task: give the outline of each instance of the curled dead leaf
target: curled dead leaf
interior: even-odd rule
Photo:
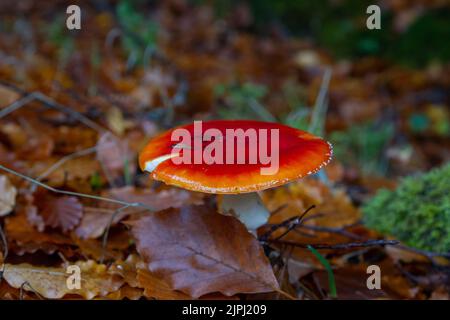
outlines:
[[[267,292],[278,290],[278,284],[270,264],[258,242],[247,230],[243,224],[233,217],[218,214],[206,206],[188,206],[178,209],[169,209],[141,217],[129,222],[131,226],[137,249],[146,264],[149,271],[161,277],[168,282],[172,289],[178,290],[196,298],[208,293],[219,292],[229,296],[239,293],[250,293]]]
[[[35,193],[34,198],[34,204],[38,209],[38,213],[43,219],[45,225],[54,228],[60,228],[65,232],[71,230],[77,226],[83,215],[83,206],[77,198],[72,196],[56,196],[45,191]]]

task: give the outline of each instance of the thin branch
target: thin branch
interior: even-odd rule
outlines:
[[[48,107],[62,112],[76,119],[90,128],[98,132],[104,132],[109,130],[102,127],[96,123],[80,113],[70,108],[60,104],[54,101],[50,98],[40,92],[34,92],[30,93],[26,93],[21,99],[17,100],[8,106],[4,108],[0,111],[0,119],[21,108],[31,102],[36,100]],[[22,91],[19,92],[22,93]]]
[[[439,263],[435,259],[440,257],[448,260],[450,260],[450,253],[442,253],[432,252],[415,248],[410,247],[403,245],[399,245],[395,247],[398,248],[402,250],[412,252],[421,255],[425,257],[435,266],[439,265]]]
[[[5,234],[1,225],[0,226],[0,237],[3,244],[3,261],[5,261],[7,257],[9,252],[8,247],[8,243]]]
[[[118,204],[123,206],[132,207],[142,207],[150,211],[154,211],[154,209],[147,205],[139,202],[135,202],[131,203],[125,201],[114,199],[98,196],[87,194],[80,193],[69,191],[57,189],[47,185],[37,180],[15,171],[0,164],[0,170],[3,170],[9,173],[19,177],[30,182],[46,189],[55,193],[57,193],[72,196],[88,198],[96,200],[108,202]]]
[[[388,245],[396,245],[400,242],[396,240],[369,240],[362,242],[355,242],[335,244],[312,244],[299,243],[292,241],[287,240],[283,240],[269,239],[268,242],[278,244],[289,245],[300,248],[307,248],[311,245],[316,249],[347,249],[365,247],[383,246]]]
[[[37,181],[41,181],[44,179],[58,168],[68,161],[69,161],[78,157],[81,157],[92,153],[96,151],[97,147],[92,147],[90,148],[84,149],[63,157],[56,162],[45,171],[36,178]],[[33,192],[36,186],[34,183],[32,190]]]
[[[36,294],[39,298],[39,299],[44,300],[43,296],[36,290],[34,289],[28,281],[26,281],[20,286],[19,299],[19,300],[23,300],[23,292],[25,288],[25,286],[28,286],[30,290]]]
[[[1,225],[0,226],[0,236],[3,243],[3,253],[2,270],[0,270],[0,282],[2,281],[4,273],[6,268],[6,264],[5,261],[8,255],[9,250],[8,247],[8,243],[4,232]]]
[[[283,204],[281,205],[274,210],[270,212],[270,216],[272,217],[277,214],[283,210],[287,207],[288,207],[288,204]]]
[[[316,207],[315,206],[314,204],[307,209],[300,215],[289,218],[285,220],[278,224],[272,225],[268,231],[259,238],[259,240],[264,242],[277,230],[281,228],[287,228],[287,230],[281,235],[276,239],[280,239],[283,237],[287,234],[303,221],[304,216],[311,210]]]
[[[332,233],[344,236],[345,237],[356,240],[360,240],[364,238],[360,236],[352,233],[344,229],[351,227],[357,224],[353,224],[345,226],[339,228],[335,228],[319,226],[315,226],[302,224],[303,225],[298,225],[298,228],[304,229],[316,232]],[[294,230],[294,232],[300,233],[300,231],[298,230]]]
[[[102,241],[102,252],[100,262],[101,263],[103,264],[106,251],[108,237],[109,235],[110,228],[118,214],[131,206],[123,206],[115,210],[115,211],[111,216],[110,220],[105,230]]]
[[[298,218],[293,220],[292,223],[289,223],[286,231],[276,238],[276,240],[280,240],[282,238],[294,229],[303,222],[303,220],[304,216],[314,208],[315,208],[315,205],[311,205],[308,209],[305,210],[302,215],[298,216]]]

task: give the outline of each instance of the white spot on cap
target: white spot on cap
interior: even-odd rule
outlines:
[[[167,160],[175,157],[179,155],[178,153],[173,153],[165,155],[156,158],[145,163],[145,171],[147,171],[150,173],[154,171],[157,167],[158,165]]]

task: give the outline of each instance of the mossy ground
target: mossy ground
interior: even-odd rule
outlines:
[[[387,235],[391,235],[402,241],[409,246],[425,250],[442,253],[450,252],[450,162],[444,166],[419,176],[405,178],[395,191],[382,190],[363,207],[364,219],[367,226]]]

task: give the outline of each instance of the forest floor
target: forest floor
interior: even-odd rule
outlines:
[[[38,10],[2,20],[0,39],[0,222],[2,229],[0,299],[81,298],[94,299],[177,299],[200,298],[235,299],[328,299],[449,299],[449,271],[446,260],[405,246],[364,226],[360,206],[380,188],[395,188],[399,178],[436,167],[449,159],[450,142],[440,121],[449,117],[443,96],[450,85],[450,66],[436,64],[421,70],[408,69],[376,58],[362,58],[351,61],[337,60],[311,42],[288,37],[275,30],[269,35],[254,35],[240,29],[245,13],[225,21],[216,19],[210,7],[189,7],[169,2],[153,11],[151,23],[126,7],[118,14],[86,8],[81,30],[66,31],[64,8],[43,5]],[[234,228],[235,221],[218,216],[208,235],[202,234],[202,224],[197,222],[215,211],[215,197],[178,189],[153,181],[139,169],[136,160],[139,152],[152,137],[166,129],[183,123],[213,118],[248,118],[281,122],[323,135],[335,145],[335,159],[324,169],[322,178],[313,176],[262,193],[263,200],[272,213],[269,224],[278,226],[271,239],[291,228],[281,241],[259,242],[242,228]],[[164,257],[164,250],[178,251],[162,241],[167,234],[174,243],[186,241],[196,244],[198,255],[216,259],[209,269],[201,270],[204,277],[218,279],[226,272],[231,273],[229,279],[198,284],[192,275],[198,275],[200,257],[193,254],[190,259]],[[71,289],[66,285],[67,267],[77,265],[83,274],[81,289]],[[233,231],[242,246],[224,245],[211,249],[203,243],[221,243],[221,233],[216,228]],[[367,285],[370,265],[380,266],[382,289],[370,290]],[[299,215],[314,206],[297,226],[282,223]],[[250,251],[257,267],[240,260]],[[423,115],[433,124],[422,128]],[[153,233],[142,230],[145,225],[152,226]],[[270,282],[274,274],[280,288]],[[151,261],[153,256],[161,257],[162,261]],[[363,146],[357,138],[364,135]],[[258,235],[269,230],[263,226]],[[58,9],[63,19],[56,18]]]

